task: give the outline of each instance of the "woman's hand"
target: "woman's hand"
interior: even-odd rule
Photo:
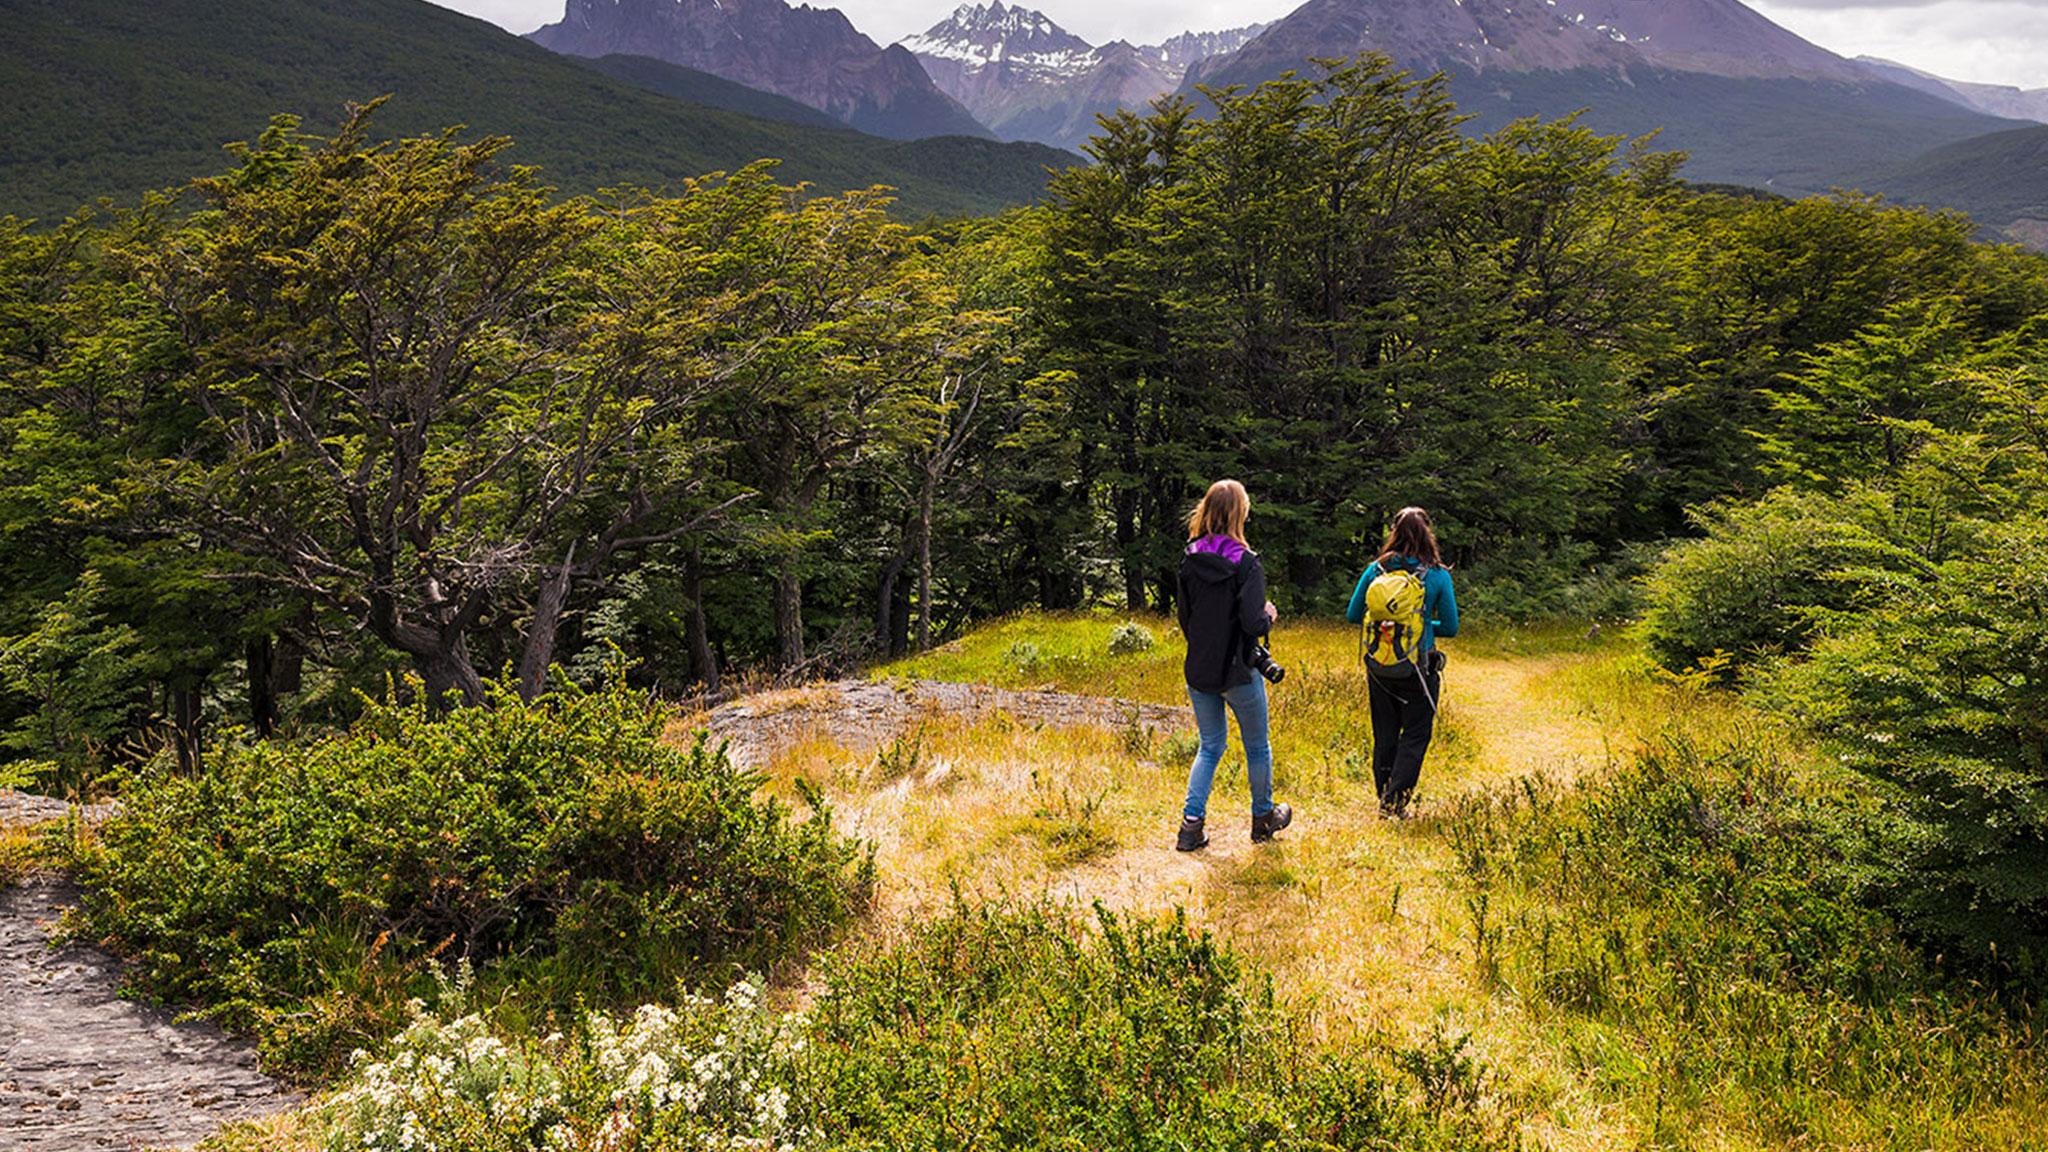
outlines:
[[[1269,600],[1265,605],[1264,610],[1269,622],[1269,623],[1277,623],[1277,607]]]

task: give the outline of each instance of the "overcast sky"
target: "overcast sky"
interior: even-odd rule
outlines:
[[[1751,0],[1752,6],[1806,38],[1844,55],[1875,54],[1956,79],[2048,88],[2048,0]],[[1214,29],[1273,19],[1291,10],[1300,0],[1027,0],[1064,26],[1096,44],[1118,37],[1145,43],[1188,29]],[[842,0],[838,4],[861,30],[886,44],[939,21],[958,0]],[[560,17],[563,0],[438,0],[521,33]]]

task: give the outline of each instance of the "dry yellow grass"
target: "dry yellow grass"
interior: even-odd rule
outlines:
[[[843,747],[825,716],[762,765],[779,786],[801,777],[829,796],[845,829],[874,843],[882,879],[880,928],[941,909],[959,888],[976,897],[1043,897],[1155,913],[1178,907],[1272,972],[1280,989],[1328,1033],[1411,1045],[1439,1023],[1472,1035],[1476,1055],[1511,1078],[1497,1084],[1496,1108],[1518,1117],[1524,1136],[1539,1148],[1627,1147],[1632,1135],[1618,1108],[1563,1071],[1542,1034],[1479,984],[1470,949],[1470,920],[1450,882],[1448,847],[1430,814],[1443,797],[1536,774],[1570,779],[1632,752],[1673,691],[1613,667],[1634,658],[1627,644],[1582,641],[1574,632],[1503,633],[1453,649],[1438,743],[1425,770],[1421,817],[1405,824],[1379,820],[1367,760],[1364,684],[1349,627],[1317,623],[1288,627],[1276,646],[1291,675],[1271,692],[1278,794],[1296,806],[1297,822],[1273,845],[1251,845],[1241,755],[1227,757],[1211,806],[1209,849],[1177,854],[1172,845],[1192,742],[1185,733],[1144,741],[1109,726],[936,718],[878,751],[868,739]],[[1103,646],[1115,618],[1080,616],[1012,622],[930,656],[877,673],[1078,691],[1105,682],[1129,697],[1163,703],[1184,700],[1171,629],[1149,621],[1165,640],[1150,654],[1112,659]],[[794,692],[761,706],[778,714],[807,700]],[[1013,658],[1013,627],[1038,649]],[[1634,698],[1607,692],[1615,678],[1629,681]]]

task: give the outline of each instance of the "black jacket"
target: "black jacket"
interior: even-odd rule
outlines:
[[[1190,688],[1216,694],[1249,682],[1254,674],[1245,661],[1256,639],[1267,635],[1272,624],[1265,613],[1266,583],[1259,556],[1247,550],[1235,564],[1220,554],[1205,552],[1185,553],[1178,574],[1178,620],[1188,648],[1183,671]]]

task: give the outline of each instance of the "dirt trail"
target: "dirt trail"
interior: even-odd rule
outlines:
[[[119,962],[97,950],[76,945],[51,948],[49,929],[78,896],[76,888],[54,877],[37,877],[0,893],[0,1148],[65,1150],[185,1147],[203,1139],[228,1122],[265,1116],[295,1105],[299,1098],[257,1070],[254,1050],[207,1025],[175,1023],[169,1013],[119,998]],[[19,824],[63,814],[63,803],[17,793],[0,796],[0,822]]]
[[[1460,658],[1446,678],[1445,710],[1466,736],[1477,739],[1477,751],[1453,773],[1440,764],[1425,767],[1425,792],[1438,798],[1491,788],[1539,772],[1555,780],[1569,780],[1606,762],[1608,750],[1599,727],[1568,708],[1546,682],[1566,666],[1556,658]],[[1144,836],[1110,857],[1061,874],[1051,890],[1057,895],[1083,902],[1099,899],[1114,907],[1185,907],[1206,912],[1223,900],[1247,906],[1258,902],[1258,891],[1286,878],[1261,869],[1261,851],[1248,840],[1247,817],[1235,812],[1219,816],[1212,806],[1209,847],[1196,855],[1176,852],[1163,831]],[[1406,826],[1378,820],[1376,806],[1350,807],[1297,797],[1298,825],[1283,836],[1303,851],[1326,859],[1350,851],[1367,870],[1397,857],[1412,890],[1429,884],[1430,855],[1418,847],[1415,835],[1427,824]],[[1420,808],[1426,816],[1433,803],[1427,801]]]
[[[1611,754],[1609,732],[1572,708],[1546,682],[1568,668],[1572,657],[1460,658],[1447,674],[1445,708],[1481,742],[1475,770],[1456,782],[1457,791],[1489,786],[1539,773],[1566,781],[1607,762]]]
[[[1188,709],[1048,691],[1019,692],[971,684],[923,681],[901,684],[852,680],[750,696],[688,720],[680,728],[706,728],[730,743],[736,761],[763,766],[806,740],[822,740],[859,755],[912,730],[922,720],[945,715],[975,721],[1000,712],[1027,724],[1095,725],[1115,729],[1137,725],[1156,735],[1190,730]],[[1536,772],[1567,780],[1607,762],[1606,735],[1597,723],[1572,708],[1550,682],[1577,657],[1459,655],[1447,680],[1446,712],[1463,736],[1479,746],[1455,768],[1425,773],[1434,796],[1493,787]],[[1044,891],[1082,903],[1100,900],[1112,907],[1185,907],[1198,915],[1223,900],[1243,905],[1272,879],[1242,826],[1248,817],[1212,811],[1210,848],[1195,854],[1177,853],[1170,845],[1175,796],[1161,795],[1141,807],[1149,824],[1116,818],[1120,850],[1047,876]],[[884,902],[894,914],[915,914],[949,898],[948,854],[931,827],[966,829],[994,810],[1017,807],[1025,771],[1015,764],[982,764],[978,783],[899,779],[880,789],[849,788],[833,799],[853,832],[878,844],[890,888]],[[1283,838],[1320,857],[1366,844],[1371,854],[1390,855],[1398,838],[1419,831],[1378,821],[1375,807],[1296,797],[1301,819]],[[1004,886],[1017,879],[1002,862],[980,862]],[[1421,857],[1406,849],[1411,872],[1427,870]],[[1162,775],[1176,778],[1176,766],[1162,766]]]

